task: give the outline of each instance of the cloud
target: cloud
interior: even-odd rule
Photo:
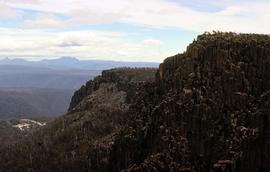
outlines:
[[[268,13],[261,11],[265,11],[265,9],[270,7],[270,2],[265,2],[264,4],[260,4],[254,3],[246,5],[240,4],[236,4],[232,6],[227,6],[223,9],[219,11],[211,12],[207,12],[191,9],[184,6],[178,5],[172,2],[158,1],[154,5],[149,2],[141,9],[137,8],[129,11],[130,15],[129,18],[125,18],[123,21],[127,23],[135,24],[140,25],[145,25],[155,27],[168,27],[179,28],[191,31],[198,32],[208,31],[215,30],[230,31],[243,32],[248,32],[269,33],[270,23],[265,21],[269,21]]]
[[[160,61],[171,53],[164,51],[158,51],[154,48],[150,48],[145,46],[140,43],[129,42],[124,40],[125,33],[117,32],[86,31],[54,32],[49,32],[38,30],[32,30],[10,29],[0,28],[0,58],[9,57],[13,58],[16,57],[23,57],[29,59],[35,59],[50,58],[64,56],[73,56],[82,59],[92,59],[90,58],[99,59],[115,60],[138,61]]]
[[[40,0],[1,0],[4,2],[8,3],[12,3],[27,4],[38,4],[42,1]]]
[[[4,3],[3,4],[0,0],[0,19],[9,19],[16,18],[22,15],[22,11],[18,10],[15,10],[9,7]]]
[[[68,38],[64,38],[64,40],[57,46],[64,47],[77,47],[84,46],[84,45],[82,41],[79,37],[66,37]]]
[[[22,28],[30,29],[49,28],[62,28],[72,26],[88,24],[96,25],[99,24],[113,23],[113,22],[118,20],[121,16],[122,15],[114,13],[106,14],[98,14],[94,12],[88,11],[84,11],[84,9],[80,10],[76,10],[72,11],[66,15],[69,17],[66,19],[59,19],[55,14],[49,13],[44,13],[37,16],[33,19],[29,19],[22,22],[21,25]]]
[[[162,44],[162,41],[155,39],[146,39],[141,42],[145,45],[154,46],[158,46]]]
[[[0,56],[20,56],[39,57],[43,56],[52,57],[62,56],[66,55],[84,58],[95,57],[97,58],[135,60],[151,61],[155,60],[158,61],[167,56],[172,55],[170,50],[164,50],[165,45],[162,42],[170,39],[157,37],[159,39],[147,39],[147,36],[138,38],[143,41],[137,43],[125,40],[125,33],[113,32],[84,31],[79,29],[84,25],[99,25],[111,23],[133,25],[149,29],[149,36],[153,34],[153,38],[157,33],[155,28],[164,29],[185,30],[191,33],[201,33],[205,31],[219,30],[226,31],[264,33],[269,34],[270,25],[269,0],[222,0],[218,1],[206,0],[205,1],[195,0],[186,1],[182,0],[95,0],[88,1],[84,0],[0,0],[0,19],[14,19],[20,17],[20,20],[14,20],[16,27],[22,29],[8,29],[0,28]],[[71,30],[74,26],[78,31],[67,32],[66,30]],[[56,28],[58,32],[53,32]],[[171,36],[169,31],[167,36]]]
[[[270,18],[268,12],[270,5],[270,1],[245,1],[241,0],[237,1],[225,0],[221,1],[218,10],[210,11],[201,10],[198,8],[193,8],[182,3],[177,3],[177,1],[159,0],[138,0],[134,1],[118,0],[102,0],[96,1],[76,0],[61,0],[57,1],[47,0],[37,5],[33,4],[13,4],[14,7],[44,11],[51,13],[60,13],[68,17],[68,19],[62,20],[49,16],[26,22],[26,26],[30,26],[32,27],[38,25],[51,28],[52,27],[61,27],[74,25],[91,24],[102,24],[107,23],[122,22],[130,24],[140,25],[154,27],[169,27],[178,28],[198,32],[217,30],[243,32],[249,32],[268,33],[270,28]],[[208,4],[215,3],[212,1],[207,1]],[[191,3],[196,1],[192,0]]]
[[[65,23],[57,18],[55,15],[51,14],[41,14],[37,16],[36,16],[34,20],[32,19],[33,20],[27,19],[29,20],[24,20],[22,24],[20,25],[24,28],[32,29],[47,28],[57,28],[64,27],[65,25]]]
[[[78,47],[76,46],[80,47],[78,46],[83,46],[83,45],[76,41],[65,41],[63,42],[58,46],[63,47]]]
[[[67,16],[71,16],[71,19],[66,20],[65,22],[67,25],[82,24],[101,24],[112,23],[119,20],[123,17],[123,14],[122,14],[118,12],[98,12],[97,10],[81,9],[75,9],[77,10],[70,11]]]

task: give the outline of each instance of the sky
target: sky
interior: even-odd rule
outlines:
[[[24,58],[30,60],[35,60],[56,58],[66,56],[75,57],[81,59],[94,59],[109,60],[132,61],[146,61],[161,62],[167,57],[185,51],[187,45],[193,41],[198,35],[208,31],[228,31],[250,33],[258,33],[269,34],[270,30],[270,0],[161,0],[0,0],[0,58]]]

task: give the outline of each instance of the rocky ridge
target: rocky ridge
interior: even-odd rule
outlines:
[[[198,37],[193,43],[189,45],[186,52],[166,59],[160,66],[156,80],[156,93],[149,93],[138,99],[133,112],[140,115],[138,119],[147,119],[138,123],[133,129],[135,133],[145,133],[136,139],[143,143],[144,149],[138,148],[142,155],[139,162],[129,168],[125,171],[251,171],[269,171],[269,147],[268,142],[270,138],[269,131],[270,75],[270,37],[266,35],[223,33],[207,33]],[[148,102],[141,104],[140,101],[147,99],[150,94],[161,95],[157,102]],[[147,110],[140,112],[139,106]],[[147,106],[154,103],[155,106]]]
[[[150,82],[154,81],[154,78],[156,70],[155,68],[115,68],[117,69],[105,70],[102,73],[102,74],[94,79],[89,81],[78,90],[75,92],[70,104],[69,111],[72,111],[75,106],[81,102],[84,98],[90,95],[99,88],[100,85],[106,83],[114,83],[117,88],[117,89],[125,91],[128,95],[128,97],[134,97],[137,90],[136,90],[138,86],[147,81]],[[133,100],[129,99],[131,100],[126,100],[130,102]]]

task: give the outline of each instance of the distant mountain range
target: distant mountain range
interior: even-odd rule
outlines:
[[[0,119],[41,118],[52,118],[65,113],[68,107],[71,97],[75,90],[79,89],[86,81],[91,80],[96,76],[100,74],[102,70],[107,69],[121,67],[158,67],[157,63],[125,62],[93,60],[81,60],[71,57],[62,57],[62,58],[50,60],[32,61],[28,61],[24,59],[10,59],[8,58],[0,60]]]
[[[0,87],[14,87],[41,88],[45,88],[66,89],[73,90],[77,89],[88,80],[93,78],[99,74],[100,74],[100,70],[87,70],[71,69],[67,69],[61,68],[63,69],[52,68],[38,67],[18,65],[0,65]]]
[[[37,61],[29,61],[21,58],[15,59],[11,59],[7,58],[0,60],[0,87],[16,87],[39,88],[46,88],[63,89],[76,90],[87,81],[92,79],[96,76],[100,74],[102,70],[114,68],[125,67],[158,67],[158,63],[142,62],[127,62],[113,61],[91,60],[79,60],[73,57],[63,57],[56,59],[48,59]]]
[[[96,60],[80,60],[76,58],[72,57],[60,57],[62,58],[54,59],[46,59],[38,61],[29,61],[22,58],[13,59],[7,58],[0,60],[0,65],[9,65],[24,66],[43,67],[47,68],[66,69],[71,69],[92,70],[102,70],[121,67],[158,67],[159,63],[147,62],[132,62],[116,61]]]

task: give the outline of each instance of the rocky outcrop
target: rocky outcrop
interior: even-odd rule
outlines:
[[[188,47],[186,52],[166,59],[160,66],[156,80],[156,90],[152,94],[159,95],[158,101],[141,103],[140,102],[148,99],[149,95],[143,95],[135,104],[133,111],[139,122],[132,122],[134,135],[136,136],[136,144],[143,143],[136,150],[140,156],[134,155],[128,164],[133,164],[135,158],[140,160],[125,171],[251,171],[270,171],[269,160],[269,120],[270,58],[270,37],[265,35],[223,33],[203,34]]]
[[[84,85],[77,91],[75,92],[70,104],[69,111],[72,111],[83,99],[89,95],[90,95],[99,88],[100,84],[107,83],[115,83],[117,88],[121,90],[124,90],[129,95],[128,98],[130,97],[134,97],[135,95],[136,87],[141,84],[147,82],[145,81],[153,82],[156,71],[157,70],[154,68],[118,68],[116,69],[106,70],[102,72],[102,75],[97,77],[93,80],[91,80]],[[131,101],[131,98],[130,100],[128,99],[127,101]]]

